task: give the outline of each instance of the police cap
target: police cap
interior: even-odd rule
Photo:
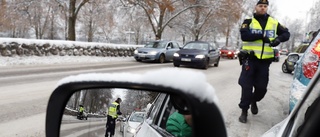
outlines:
[[[259,4],[264,4],[269,5],[269,4],[268,0],[260,0],[257,2],[257,6]]]

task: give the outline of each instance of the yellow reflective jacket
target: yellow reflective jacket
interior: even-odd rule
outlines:
[[[271,17],[268,17],[268,20],[264,32],[259,22],[254,18],[252,18],[252,21],[250,25],[249,26],[251,33],[256,34],[262,34],[270,39],[270,41],[272,41],[276,38],[277,34],[278,21]],[[259,59],[269,59],[274,58],[274,52],[272,48],[268,45],[266,43],[263,47],[263,40],[261,39],[259,40],[253,41],[251,42],[245,41],[244,40],[242,49],[247,50],[253,50],[255,54],[255,56]]]
[[[112,105],[111,103],[108,109],[108,115],[114,118],[117,118],[118,116],[117,112],[117,108],[119,104],[117,102],[113,102]]]

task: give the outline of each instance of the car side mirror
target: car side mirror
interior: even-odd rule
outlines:
[[[290,54],[288,57],[288,61],[290,62],[294,62],[294,63],[298,61],[299,59],[299,55],[297,54]]]
[[[163,121],[162,124],[157,124],[153,125],[162,128],[165,123],[170,111],[166,111],[156,105],[153,101],[159,101],[159,95],[167,96],[171,97],[178,97],[187,103],[182,105],[185,107],[174,107],[180,105],[170,105],[175,109],[182,113],[187,107],[192,117],[192,130],[193,136],[204,136],[227,137],[227,133],[222,114],[217,104],[218,100],[213,87],[206,81],[205,75],[201,72],[190,70],[171,68],[165,68],[167,69],[153,70],[144,74],[119,73],[97,74],[83,74],[67,77],[59,81],[58,85],[52,93],[47,106],[46,117],[46,136],[50,137],[67,136],[95,135],[100,132],[104,133],[106,121],[105,115],[97,113],[107,111],[108,106],[118,97],[122,98],[123,102],[119,104],[123,114],[128,114],[124,111],[132,111],[136,109],[142,110],[147,107],[149,103],[155,104],[148,110],[147,116],[149,121],[141,124],[150,124],[150,119],[158,117],[154,115],[162,115],[158,121]],[[95,114],[88,118],[88,122],[76,120],[71,113],[73,111],[72,107],[76,106],[81,102],[85,105],[90,113]],[[160,103],[167,103],[171,101],[160,101]],[[192,75],[194,78],[190,80],[189,75]],[[149,126],[141,126],[140,131],[143,128]],[[158,113],[158,111],[165,112],[167,113]],[[153,127],[150,129],[156,131]],[[171,76],[175,77],[168,79]],[[87,129],[89,127],[92,129]]]

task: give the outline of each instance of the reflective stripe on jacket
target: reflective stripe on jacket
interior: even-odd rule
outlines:
[[[264,32],[259,22],[254,18],[252,18],[252,21],[249,27],[251,32],[252,33],[259,34],[263,34],[271,40],[269,41],[273,41],[276,38],[277,34],[278,21],[272,18],[273,17],[268,17],[268,19]],[[250,42],[245,41],[244,40],[242,49],[247,50],[253,50],[255,54],[255,56],[259,59],[267,59],[274,58],[274,52],[272,48],[268,45],[265,44],[263,47],[263,40],[261,39],[259,40],[258,40]]]
[[[114,102],[111,104],[110,105],[108,109],[108,115],[114,118],[117,118],[118,117],[117,112],[117,106],[120,105],[116,102]]]

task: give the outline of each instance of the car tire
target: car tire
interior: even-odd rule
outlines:
[[[217,61],[214,65],[214,67],[218,67],[219,66],[220,56]]]
[[[161,54],[158,60],[160,64],[161,63],[164,63],[165,62],[165,58],[164,54]]]
[[[136,59],[136,61],[141,62],[143,60],[139,59]]]
[[[180,67],[180,64],[173,63],[174,67]]]
[[[287,66],[284,62],[282,65],[282,71],[285,73],[291,73],[293,71],[289,71],[287,68]]]
[[[204,62],[203,67],[202,68],[206,70],[207,68],[208,70],[210,60],[207,58]]]

